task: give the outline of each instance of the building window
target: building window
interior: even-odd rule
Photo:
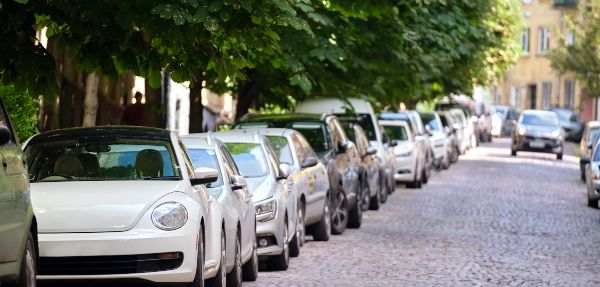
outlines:
[[[530,28],[526,28],[522,35],[521,36],[521,43],[524,55],[528,55],[530,50]]]
[[[548,27],[539,27],[538,32],[538,53],[544,53],[549,50],[550,46],[550,31]]]
[[[543,82],[542,85],[542,108],[546,109],[551,107],[551,101],[552,87],[552,83],[550,82]]]
[[[568,108],[574,108],[575,100],[575,81],[573,80],[565,80],[564,86],[565,88],[564,106]]]
[[[575,36],[574,32],[569,30],[570,31],[567,31],[565,39],[566,43],[568,46],[572,46],[574,44],[575,40]]]

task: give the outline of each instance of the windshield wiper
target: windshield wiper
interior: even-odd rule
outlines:
[[[150,176],[146,176],[139,179],[144,180],[179,180],[180,178],[181,177],[175,176],[166,176],[156,177]]]

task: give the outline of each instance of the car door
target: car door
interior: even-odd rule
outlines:
[[[278,180],[279,187],[282,191],[282,195],[285,199],[288,215],[288,228],[289,234],[295,234],[297,226],[297,198],[294,193],[293,188],[293,181],[289,177],[285,179]],[[264,146],[266,150],[266,155],[268,163],[272,166],[276,178],[280,177],[280,172],[279,167],[280,163],[277,157],[275,152],[270,144],[267,139],[265,139]]]
[[[22,151],[17,141],[15,132],[2,103],[0,101],[0,126],[8,130],[10,134],[10,140],[6,143],[0,146],[0,257],[0,263],[15,261],[20,257],[23,250],[24,243],[24,239],[28,231],[30,222],[28,220],[30,209],[29,181]]]

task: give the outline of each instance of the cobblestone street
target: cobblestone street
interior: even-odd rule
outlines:
[[[468,286],[476,285],[509,286],[600,286],[600,213],[586,206],[585,185],[579,181],[578,158],[566,155],[564,161],[556,161],[554,155],[520,153],[516,158],[510,156],[508,139],[497,140],[471,151],[448,170],[438,174],[421,190],[398,188],[379,212],[367,212],[361,230],[348,230],[341,236],[335,236],[330,242],[308,242],[302,250],[300,257],[292,260],[289,271],[283,272],[261,272],[258,281],[244,286]]]

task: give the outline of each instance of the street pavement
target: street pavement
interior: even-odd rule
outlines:
[[[519,153],[517,157],[511,157],[508,139],[496,139],[492,142],[470,151],[448,170],[433,173],[433,177],[423,189],[407,189],[400,186],[379,212],[366,212],[361,229],[350,229],[340,236],[335,236],[328,242],[307,242],[301,251],[300,258],[292,258],[289,270],[282,272],[260,272],[257,282],[244,282],[244,286],[254,287],[261,286],[484,286],[600,286],[600,211],[586,207],[585,185],[579,181],[578,158],[571,155],[574,146],[569,145],[563,161],[557,161],[553,155],[529,153]],[[133,286],[128,284],[109,284],[109,286]],[[92,286],[79,282],[75,286]]]
[[[448,170],[435,173],[431,181],[420,190],[398,188],[379,212],[367,212],[360,230],[347,230],[343,235],[334,237],[328,242],[308,242],[302,250],[299,258],[293,258],[287,272],[261,272],[257,282],[243,286],[600,286],[600,212],[586,206],[585,185],[579,181],[578,158],[566,154],[563,161],[557,161],[553,155],[520,152],[517,157],[510,157],[509,139],[495,139],[494,142],[470,151]],[[569,144],[567,154],[572,152],[573,146]]]

